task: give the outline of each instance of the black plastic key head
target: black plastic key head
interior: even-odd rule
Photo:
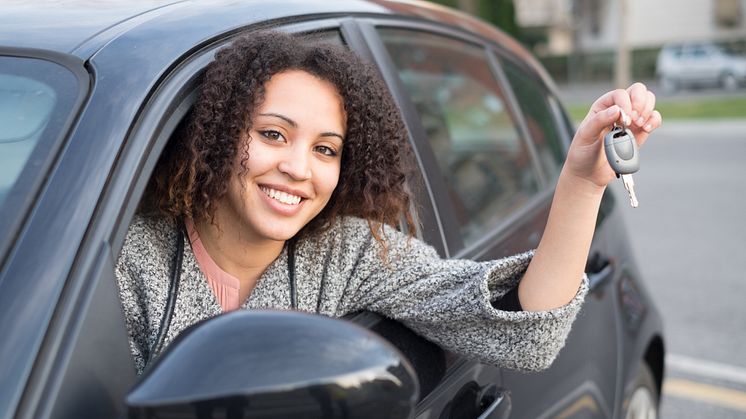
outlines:
[[[630,130],[616,124],[609,133],[607,133],[604,139],[604,146],[607,159],[611,167],[617,175],[631,174],[637,172],[640,166],[639,157],[639,149],[636,140]]]

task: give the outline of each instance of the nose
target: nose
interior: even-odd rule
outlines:
[[[311,155],[302,147],[293,147],[278,164],[278,170],[287,175],[293,179],[298,181],[311,179],[312,173],[310,162]]]

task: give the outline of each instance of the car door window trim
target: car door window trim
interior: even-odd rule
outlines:
[[[49,178],[47,174],[52,168],[60,156],[60,152],[79,116],[79,111],[87,99],[93,83],[91,76],[80,59],[74,56],[57,52],[30,48],[21,48],[1,47],[0,56],[47,61],[69,70],[78,83],[78,92],[63,123],[59,127],[59,134],[53,139],[49,141],[49,151],[38,168],[36,174],[31,181],[23,202],[16,204],[16,208],[10,213],[11,217],[5,219],[0,229],[0,237],[9,238],[6,240],[0,240],[0,281],[2,281],[2,274],[7,257],[15,245],[15,240],[37,200],[38,195]],[[2,213],[8,213],[4,209]]]
[[[368,18],[354,23],[350,22],[344,28],[351,36],[351,44],[356,50],[360,49],[370,61],[376,65],[389,89],[395,102],[399,108],[411,142],[413,153],[420,170],[424,175],[421,180],[430,204],[426,211],[432,211],[431,215],[438,226],[439,243],[433,243],[432,237],[428,241],[436,246],[443,257],[449,257],[453,251],[449,244],[453,244],[455,240],[460,239],[460,233],[449,223],[443,221],[454,217],[453,211],[445,197],[439,196],[433,192],[445,188],[443,180],[439,177],[426,176],[431,172],[427,168],[435,164],[435,158],[427,142],[424,129],[419,119],[419,115],[411,101],[401,81],[385,46],[379,36],[376,28]]]
[[[519,137],[527,148],[531,158],[532,165],[538,177],[541,189],[546,188],[548,181],[547,176],[540,162],[534,141],[528,129],[527,123],[517,98],[497,56],[492,49],[487,48],[486,53],[491,71],[495,77],[497,82],[505,94],[519,133]]]

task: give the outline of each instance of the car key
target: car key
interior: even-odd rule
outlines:
[[[605,135],[604,142],[604,146],[607,159],[610,165],[615,172],[622,180],[630,198],[630,203],[633,208],[638,207],[638,202],[634,188],[634,181],[631,175],[638,171],[640,166],[639,157],[639,150],[637,142],[630,130],[621,125],[615,123],[610,132]]]

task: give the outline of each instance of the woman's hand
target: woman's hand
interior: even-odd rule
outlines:
[[[604,94],[594,102],[586,116],[580,124],[570,147],[563,171],[563,176],[570,176],[574,180],[585,181],[600,192],[615,178],[615,174],[609,165],[604,152],[603,138],[615,122],[624,123],[630,129],[640,146],[644,144],[650,133],[661,125],[662,119],[660,113],[654,109],[656,100],[654,95],[643,83],[635,83],[625,90],[619,89]]]

